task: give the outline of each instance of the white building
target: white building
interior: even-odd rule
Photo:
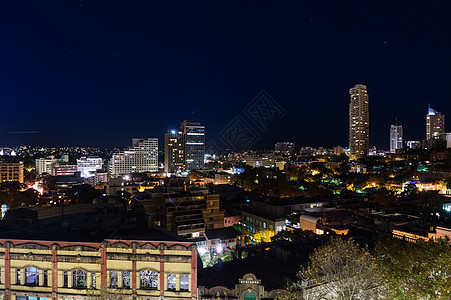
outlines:
[[[77,159],[77,171],[79,171],[81,175],[81,177],[88,178],[94,176],[96,172],[96,170],[102,169],[103,163],[102,158],[84,157],[79,158],[81,159]]]
[[[407,141],[406,143],[408,148],[413,149],[420,149],[421,147],[421,141]]]
[[[62,155],[60,159],[56,159],[54,156],[50,156],[47,158],[43,158],[37,159],[35,160],[36,168],[37,175],[41,175],[45,173],[51,175],[55,175],[55,173],[54,168],[60,165],[64,165],[64,166],[68,165],[69,159],[69,155],[65,154],[67,155]]]
[[[112,176],[118,176],[124,174],[136,173],[151,172],[158,172],[158,138],[148,138],[146,139],[133,139],[133,146],[126,150],[114,154],[110,160],[109,171]]]
[[[446,140],[446,142],[447,148],[451,148],[451,133],[441,133],[439,136],[440,139]]]
[[[58,159],[55,159],[54,157],[51,157],[47,158],[43,158],[37,159],[35,160],[36,164],[36,169],[37,175],[41,175],[45,173],[52,175],[54,166],[56,166],[58,162]]]
[[[390,132],[390,151],[391,153],[395,153],[396,151],[396,149],[402,149],[403,147],[403,130],[402,125],[391,125]]]

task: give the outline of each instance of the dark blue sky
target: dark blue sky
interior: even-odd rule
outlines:
[[[428,104],[451,117],[450,102],[451,64],[451,8],[448,1],[371,1],[350,2],[346,1],[101,1],[3,1],[0,8],[0,146],[23,144],[62,146],[128,146],[132,137],[161,137],[167,129],[179,126],[181,120],[194,118],[207,126],[207,138],[212,139],[262,90],[266,90],[286,111],[285,117],[270,124],[269,130],[256,146],[269,148],[278,140],[294,141],[298,145],[321,146],[348,145],[348,89],[357,83],[367,84],[370,97],[371,131],[369,144],[388,149],[388,128],[395,118],[403,125],[406,139],[423,139],[425,135],[425,116]],[[7,132],[37,130],[40,134],[12,134]]]

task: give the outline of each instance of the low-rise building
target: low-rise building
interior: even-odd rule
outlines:
[[[244,231],[251,240],[268,242],[272,236],[276,235],[277,233],[286,229],[286,225],[285,218],[274,218],[269,216],[265,216],[248,211],[242,210],[242,223]]]
[[[232,227],[228,227],[224,228],[221,228],[209,230],[206,230],[204,235],[205,239],[205,245],[208,251],[211,248],[216,248],[221,247],[218,249],[235,249],[239,245],[244,245],[244,235],[239,231]]]
[[[120,215],[81,215],[35,224],[20,231],[0,232],[0,267],[1,271],[0,288],[1,299],[19,300],[44,299],[163,299],[197,299],[197,253],[195,244],[170,233],[163,229],[127,225],[128,230],[119,225]]]

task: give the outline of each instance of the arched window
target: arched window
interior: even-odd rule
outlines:
[[[30,285],[39,285],[39,269],[38,269],[34,267],[27,267],[29,268],[25,268],[25,284]]]
[[[147,270],[140,272],[140,287],[146,289],[157,289],[158,287],[158,273],[153,271]]]
[[[75,288],[87,288],[87,272],[83,270],[75,270],[73,271],[72,272],[72,287]]]

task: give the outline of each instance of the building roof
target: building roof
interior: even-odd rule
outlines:
[[[233,227],[223,227],[225,228],[220,228],[216,229],[206,230],[204,234],[209,240],[216,239],[227,240],[234,239],[239,236],[243,234],[242,233]]]
[[[119,240],[153,241],[172,242],[188,242],[188,240],[170,232],[160,227],[149,228],[142,222],[138,222],[134,224],[121,225],[121,221],[124,217],[124,214],[118,213],[88,213],[57,217],[36,223],[31,226],[0,232],[0,239],[15,240],[32,240],[49,241],[72,242],[90,242],[99,243],[105,240],[112,239]]]

